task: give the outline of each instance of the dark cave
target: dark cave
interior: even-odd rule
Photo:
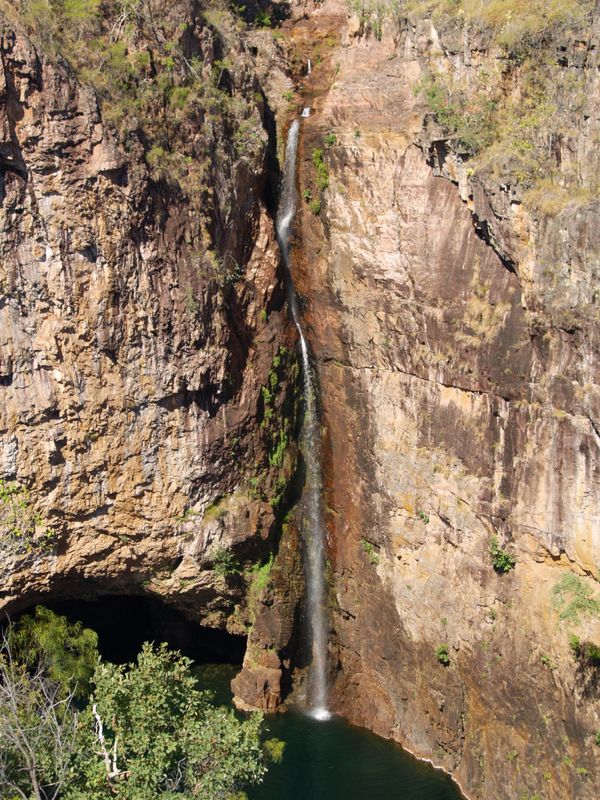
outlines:
[[[97,632],[99,641],[99,652],[104,659],[114,663],[128,663],[134,661],[144,642],[167,643],[173,650],[178,650],[198,664],[241,664],[246,647],[246,637],[230,634],[223,630],[204,627],[191,621],[180,612],[156,598],[143,596],[107,595],[90,600],[68,599],[41,599],[38,603],[65,617],[71,622],[79,622]],[[34,607],[28,607],[12,620],[17,621],[20,616],[33,612]]]

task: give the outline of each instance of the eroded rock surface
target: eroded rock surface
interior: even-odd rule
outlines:
[[[268,134],[265,115],[260,152],[235,160],[221,120],[214,118],[209,153],[213,189],[199,225],[198,199],[184,194],[176,182],[151,178],[141,138],[131,137],[123,148],[103,121],[94,93],[80,84],[64,61],[47,57],[18,27],[4,26],[0,42],[2,103],[0,109],[2,173],[0,267],[2,294],[0,306],[0,469],[3,479],[27,488],[38,517],[31,543],[5,537],[0,608],[17,610],[45,597],[148,592],[179,606],[197,622],[246,634],[260,618],[262,593],[271,585],[263,578],[261,590],[250,590],[258,568],[277,552],[282,518],[295,462],[293,439],[297,407],[294,341],[288,330],[278,251],[266,202]],[[253,632],[254,663],[266,661],[278,686],[283,670],[277,651],[288,644],[292,630],[263,626],[263,636]],[[209,75],[219,33],[192,17],[186,33]],[[255,91],[256,118],[265,113],[249,57],[241,48],[232,54],[243,84]],[[52,547],[38,548],[34,539],[49,526],[54,535]],[[274,706],[259,688],[245,701]]]
[[[318,362],[330,452],[328,498],[336,607],[332,617],[334,706],[351,720],[370,727],[451,771],[472,798],[596,797],[597,734],[600,708],[593,667],[583,674],[569,646],[570,633],[597,642],[600,625],[594,614],[561,621],[553,590],[567,574],[576,574],[580,590],[598,594],[600,488],[598,422],[599,357],[595,306],[588,305],[598,266],[597,201],[569,207],[551,219],[525,211],[511,178],[484,171],[473,177],[429,121],[415,87],[433,58],[445,70],[470,68],[464,36],[453,50],[428,22],[385,26],[381,40],[361,35],[360,25],[340,3],[327,2],[296,27],[295,36],[311,47],[311,25],[337,38],[308,82],[314,111],[304,125],[300,187],[316,190],[315,151],[322,148],[329,181],[319,213],[304,202],[295,270]],[[501,576],[491,567],[490,544],[494,536],[517,557],[516,568]],[[551,288],[544,266],[553,260],[566,266]],[[590,92],[596,91],[596,70],[590,61],[586,78]],[[582,155],[592,148],[587,127],[578,140]],[[447,644],[450,665],[440,664],[435,650]]]

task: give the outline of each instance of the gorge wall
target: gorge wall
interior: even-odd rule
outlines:
[[[579,663],[569,644],[570,635],[597,642],[600,632],[597,612],[581,615],[563,601],[565,585],[586,598],[598,597],[599,519],[597,277],[598,273],[597,198],[583,192],[548,214],[525,203],[514,159],[466,160],[433,119],[420,90],[427,71],[470,78],[483,63],[490,76],[501,57],[481,34],[450,24],[443,30],[424,17],[388,19],[379,33],[367,30],[368,17],[331,0],[297,23],[295,36],[308,47],[320,42],[322,61],[307,81],[314,112],[305,122],[301,188],[307,187],[295,273],[318,362],[330,455],[328,496],[333,572],[332,654],[335,707],[351,720],[394,739],[454,773],[470,798],[590,798],[597,795],[599,704],[596,667]],[[598,115],[592,106],[598,90],[595,19],[584,41],[569,33],[560,42],[560,68],[580,81],[589,100],[579,122],[555,146],[564,172],[578,164],[582,177],[597,158]],[[517,567],[504,575],[494,571],[489,553],[493,536],[516,555]],[[310,202],[319,186],[319,150],[329,175],[319,208]],[[435,650],[448,646],[449,666],[439,662]]]
[[[468,797],[489,800],[588,799],[598,795],[596,731],[600,728],[597,667],[574,655],[569,636],[598,644],[599,486],[598,201],[592,184],[598,163],[597,15],[582,35],[565,34],[553,56],[558,69],[577,82],[556,86],[565,132],[550,144],[558,175],[540,194],[566,194],[549,210],[521,176],[521,163],[490,148],[478,161],[468,159],[425,102],[422,86],[429,71],[475,83],[476,69],[494,75],[502,60],[486,33],[422,13],[388,15],[377,28],[364,9],[332,0],[319,5],[292,3],[279,30],[239,29],[229,11],[180,0],[165,15],[186,23],[177,45],[219,101],[209,108],[195,99],[172,144],[182,152],[163,166],[140,125],[119,136],[113,113],[60,56],[46,51],[7,10],[2,35],[1,175],[0,432],[2,609],[17,610],[45,598],[144,593],[162,598],[201,624],[249,636],[244,668],[233,684],[239,705],[274,709],[289,689],[300,659],[297,639],[303,584],[298,533],[283,519],[293,503],[298,419],[298,368],[273,226],[274,192],[286,123],[306,103],[313,111],[302,123],[299,187],[303,197],[291,265],[321,382],[331,574],[331,702],[335,710],[454,773]],[[493,536],[516,557],[516,568],[500,575],[491,567],[490,544]],[[565,177],[573,172],[580,182],[572,197]],[[176,177],[177,170],[203,176],[194,183]],[[435,655],[443,644],[449,649],[447,667]],[[518,69],[506,91],[519,94]],[[568,105],[576,87],[579,107]]]
[[[0,211],[2,296],[0,313],[2,522],[1,607],[11,612],[48,598],[142,593],[161,597],[201,624],[250,635],[252,662],[245,677],[250,698],[269,706],[279,703],[282,665],[275,652],[284,652],[291,640],[295,606],[302,593],[300,566],[292,532],[281,542],[281,527],[294,470],[298,372],[268,198],[270,150],[268,115],[251,62],[227,16],[220,20],[222,31],[208,23],[195,3],[182,2],[172,7],[177,23],[188,22],[182,49],[213,86],[213,61],[224,52],[229,57],[228,84],[214,89],[222,109],[218,115],[195,107],[181,135],[189,163],[208,168],[207,187],[189,186],[151,168],[143,130],[132,130],[124,142],[103,118],[95,93],[84,85],[61,57],[47,52],[7,13],[0,42],[2,198]],[[230,140],[233,100],[240,94],[252,104],[248,112],[257,146],[240,156]],[[270,622],[260,594],[271,597],[279,566],[271,567],[276,553],[286,563],[281,625]]]

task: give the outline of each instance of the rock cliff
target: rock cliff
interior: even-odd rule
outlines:
[[[4,19],[0,44],[1,209],[0,410],[3,523],[0,606],[10,612],[47,598],[144,593],[164,598],[201,624],[252,635],[253,667],[262,677],[249,700],[274,707],[279,702],[282,667],[279,655],[292,638],[291,626],[270,626],[261,621],[262,594],[274,594],[268,579],[279,544],[295,459],[297,365],[287,319],[278,252],[269,207],[271,148],[268,114],[250,59],[235,34],[228,39],[191,2],[176,8],[186,33],[181,48],[210,83],[216,57],[229,58],[229,83],[220,91],[224,110],[207,118],[200,110],[183,133],[192,167],[199,163],[207,170],[206,186],[187,185],[153,169],[141,127],[121,139],[92,92],[59,55],[46,53],[10,16]],[[250,99],[258,146],[241,156],[229,140],[230,100],[238,94]],[[292,533],[284,546],[288,573],[300,575]],[[294,595],[287,580],[284,619],[293,620]]]
[[[229,12],[179,0],[165,16],[183,24],[164,62],[175,52],[212,95],[198,98],[185,82],[168,96],[168,147],[137,119],[138,106],[110,108],[101,92],[7,12],[2,30],[0,246],[0,464],[2,609],[17,610],[45,598],[144,593],[161,597],[198,622],[249,636],[244,668],[233,684],[239,705],[275,709],[292,684],[303,585],[297,534],[283,519],[293,501],[298,403],[297,367],[272,219],[274,188],[286,119],[304,104],[313,109],[303,122],[299,181],[302,200],[292,266],[321,382],[331,571],[331,684],[334,709],[452,772],[470,798],[501,800],[597,797],[598,667],[586,647],[600,641],[600,522],[597,167],[598,15],[559,33],[546,55],[556,79],[548,107],[558,122],[546,138],[530,131],[545,127],[536,112],[488,137],[496,109],[530,102],[532,78],[519,60],[512,69],[488,30],[422,7],[409,15],[404,4],[293,3],[277,35],[254,28],[242,36]],[[442,94],[455,80],[492,109],[482,122],[467,104],[453,108]],[[541,167],[524,156],[534,147],[549,154]],[[141,42],[135,68],[152,73]],[[484,76],[504,94],[487,97]]]
[[[594,798],[598,789],[596,732],[600,726],[597,667],[580,658],[578,640],[597,642],[600,487],[598,438],[597,231],[598,201],[584,178],[596,158],[597,116],[597,18],[587,22],[584,35],[564,32],[551,54],[557,67],[556,114],[569,115],[563,80],[576,81],[587,100],[580,119],[573,108],[569,131],[554,142],[555,185],[567,196],[549,210],[502,151],[470,160],[426,104],[421,87],[429,73],[474,82],[476,69],[493,76],[506,59],[481,32],[459,22],[439,24],[425,13],[385,18],[382,27],[368,29],[366,3],[354,13],[332,0],[297,21],[292,33],[317,64],[305,87],[314,109],[304,124],[300,185],[305,197],[294,270],[318,363],[329,449],[328,498],[333,577],[332,657],[335,707],[356,723],[366,725],[453,772],[470,798]],[[517,564],[504,574],[493,567],[491,547],[507,548]],[[582,179],[570,196],[560,175],[576,170]],[[522,70],[515,69],[507,92],[519,92]]]

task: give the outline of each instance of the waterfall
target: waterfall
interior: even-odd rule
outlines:
[[[309,76],[310,75],[312,71],[312,67],[311,60],[309,57],[307,60],[307,76]]]
[[[308,685],[307,703],[310,714],[318,720],[327,720],[330,715],[327,709],[327,650],[328,642],[326,609],[325,558],[326,533],[322,501],[322,468],[320,423],[316,390],[316,377],[310,362],[308,347],[302,324],[298,303],[289,268],[289,241],[296,209],[297,195],[295,182],[296,174],[297,148],[300,126],[299,120],[295,120],[290,127],[286,147],[283,183],[276,225],[277,236],[285,266],[290,311],[300,339],[305,410],[300,444],[306,467],[306,481],[303,497],[304,512],[303,526],[306,586],[306,608],[312,643],[312,662]]]

